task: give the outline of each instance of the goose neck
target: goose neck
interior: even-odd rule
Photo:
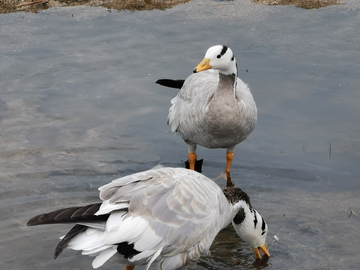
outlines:
[[[231,74],[224,74],[220,72],[219,71],[219,76],[218,91],[223,92],[229,92],[235,94],[236,82],[237,75],[233,73]]]

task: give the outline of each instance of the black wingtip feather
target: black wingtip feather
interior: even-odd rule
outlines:
[[[62,209],[47,213],[36,216],[32,218],[27,222],[27,226],[32,226],[49,224],[64,223],[73,223],[81,221],[106,221],[109,215],[104,215],[96,216],[95,214],[99,209],[101,203],[96,203],[98,204],[93,204],[81,207],[74,207]]]
[[[76,236],[81,233],[87,230],[88,227],[83,225],[79,225],[77,224],[69,231],[59,243],[56,248],[54,254],[54,259],[56,259],[63,251],[68,245],[71,240]]]
[[[185,80],[180,80],[164,79],[160,79],[156,81],[156,83],[161,85],[164,86],[172,88],[181,89],[183,85]]]

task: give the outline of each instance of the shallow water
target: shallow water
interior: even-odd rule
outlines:
[[[239,240],[230,227],[220,233],[212,248],[212,256],[201,258],[198,269],[261,269],[269,266],[275,269],[357,269],[359,265],[360,186],[359,181],[360,128],[359,83],[360,58],[359,5],[356,1],[316,10],[305,10],[290,6],[266,6],[240,1],[194,1],[165,11],[119,12],[102,8],[76,7],[51,9],[37,13],[0,14],[0,80],[0,244],[0,265],[2,269],[91,269],[91,259],[68,249],[54,262],[52,254],[60,236],[70,227],[65,225],[26,227],[26,221],[34,215],[64,207],[97,202],[98,196],[97,187],[123,175],[148,169],[160,163],[166,166],[182,166],[187,156],[186,146],[179,135],[173,136],[165,122],[171,98],[178,92],[153,83],[160,78],[182,79],[189,75],[211,45],[226,44],[232,48],[238,61],[239,75],[250,86],[259,110],[259,120],[254,132],[236,148],[232,174],[235,184],[249,194],[253,205],[265,218],[269,226],[268,243],[272,257],[267,261],[255,261],[251,249]],[[225,168],[225,150],[210,150],[199,147],[198,156],[204,159],[203,173],[212,178],[218,177]],[[119,267],[115,261],[110,261],[101,269],[114,269]],[[218,179],[219,186],[225,186],[225,180]]]

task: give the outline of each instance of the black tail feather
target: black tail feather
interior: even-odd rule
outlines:
[[[110,215],[105,215],[95,216],[94,214],[99,210],[101,203],[96,203],[98,204],[93,204],[82,207],[74,207],[62,209],[47,213],[36,216],[32,218],[27,222],[27,226],[31,226],[47,224],[64,223],[69,223],[80,222],[87,221],[85,222],[98,221],[106,221]]]
[[[54,259],[56,259],[63,251],[68,245],[71,240],[76,236],[81,233],[87,230],[88,228],[87,226],[83,225],[79,225],[77,224],[69,231],[59,243],[56,248],[54,254]]]
[[[122,242],[118,244],[117,245],[117,249],[118,253],[124,255],[124,258],[128,259],[129,258],[138,254],[142,252],[136,250],[134,247],[134,243],[131,243],[131,244],[127,242]]]
[[[160,79],[156,81],[156,83],[161,85],[164,86],[168,87],[173,88],[181,89],[183,85],[185,80],[180,80],[164,79]]]

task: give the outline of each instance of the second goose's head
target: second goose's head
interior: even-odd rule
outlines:
[[[241,239],[251,245],[256,257],[261,259],[261,251],[269,257],[270,255],[266,242],[266,238],[268,231],[268,226],[264,219],[256,210],[252,208],[248,195],[240,189],[232,187],[223,190],[224,194],[237,212],[235,216],[232,221],[232,224],[235,230]]]

